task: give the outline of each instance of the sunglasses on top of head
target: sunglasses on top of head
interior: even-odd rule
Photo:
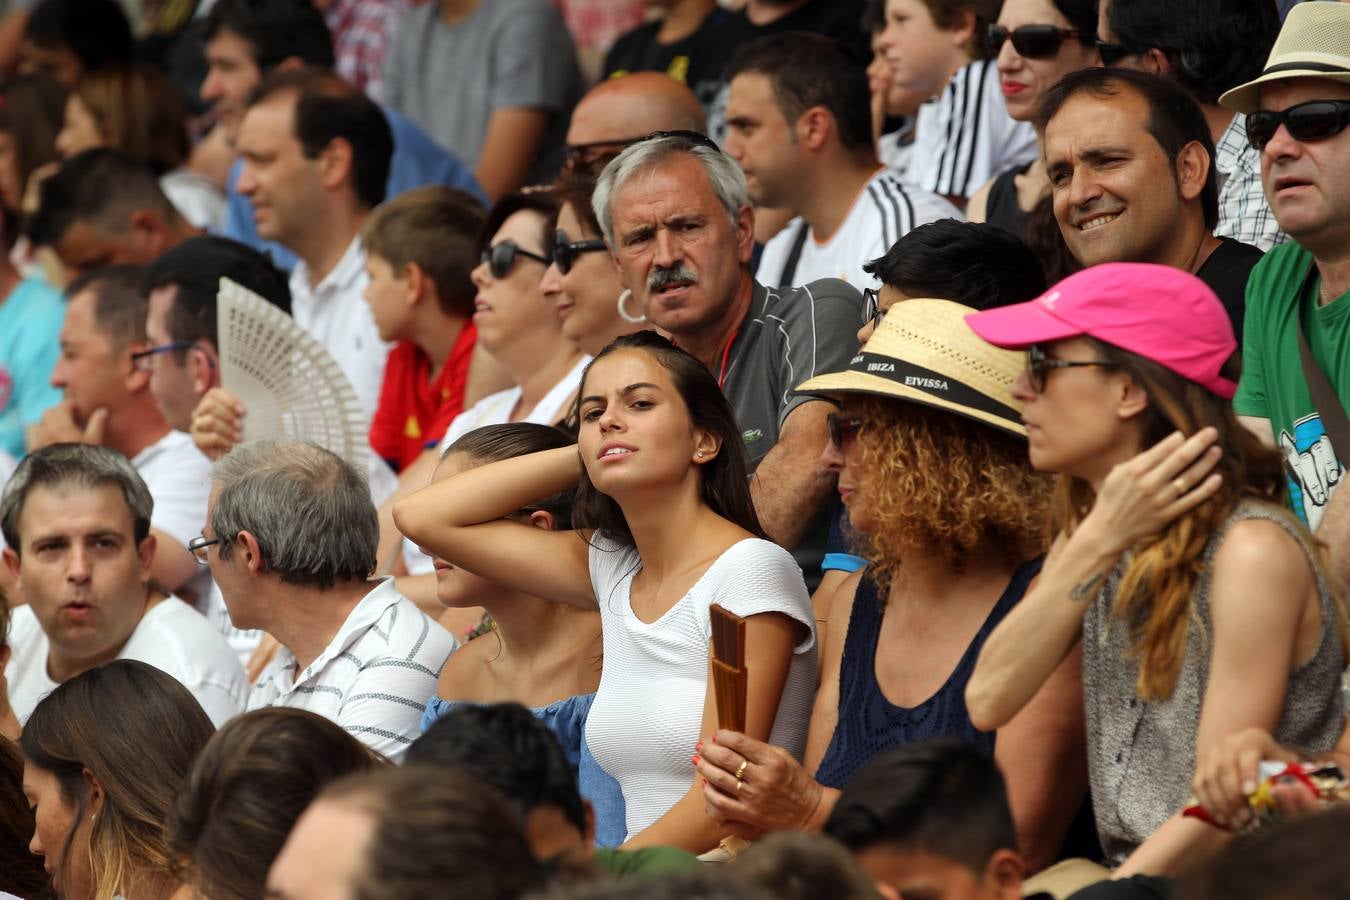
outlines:
[[[555,231],[555,240],[553,248],[553,261],[557,265],[559,272],[564,275],[568,274],[579,256],[586,253],[607,250],[607,244],[602,239],[590,239],[575,241],[570,241],[566,232],[560,228]]]
[[[1283,123],[1292,138],[1301,142],[1309,142],[1327,139],[1339,134],[1350,122],[1350,101],[1338,100],[1313,100],[1292,106],[1282,111],[1258,110],[1247,115],[1245,126],[1248,139],[1252,147],[1258,151],[1263,150]]]
[[[522,257],[537,261],[546,266],[553,262],[550,258],[544,255],[525,250],[512,240],[507,239],[499,242],[484,250],[480,262],[488,265],[491,275],[496,279],[503,279],[509,274],[518,258]]]
[[[1056,55],[1064,41],[1071,39],[1091,40],[1092,36],[1075,29],[1065,29],[1049,24],[1024,25],[1011,30],[1001,25],[991,24],[987,30],[986,38],[990,55],[996,58],[1005,42],[1011,40],[1014,50],[1021,56],[1031,59],[1049,58]]]

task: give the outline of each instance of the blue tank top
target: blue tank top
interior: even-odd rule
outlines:
[[[875,657],[884,608],[874,582],[865,575],[859,584],[846,637],[840,672],[838,721],[829,746],[816,772],[816,779],[826,787],[841,788],[879,752],[909,743],[943,737],[954,737],[993,752],[994,733],[979,731],[971,722],[963,694],[983,645],[992,630],[1022,597],[1043,563],[1043,557],[1021,564],[946,682],[922,704],[911,708],[896,706],[888,702],[876,680]]]
[[[607,774],[591,754],[585,740],[584,727],[595,693],[588,693],[563,699],[542,707],[531,708],[531,712],[548,726],[558,738],[568,762],[577,776],[580,795],[592,804],[595,817],[596,845],[603,847],[614,847],[622,843],[626,835],[626,810],[621,790],[616,780]],[[457,706],[472,701],[448,701],[434,695],[427,702],[421,721],[421,728],[423,732]]]

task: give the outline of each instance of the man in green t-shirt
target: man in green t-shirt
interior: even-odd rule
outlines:
[[[1350,265],[1350,133],[1344,130],[1350,122],[1350,4],[1306,3],[1294,7],[1284,25],[1261,77],[1224,94],[1221,103],[1245,115],[1248,138],[1261,155],[1263,186],[1276,219],[1293,240],[1270,251],[1255,268],[1248,283],[1242,378],[1234,402],[1235,411],[1254,432],[1283,451],[1290,470],[1290,504],[1329,546],[1340,548],[1350,536],[1350,492],[1337,490],[1350,460],[1339,459],[1307,386],[1297,342],[1302,327],[1313,356],[1343,402],[1350,399]],[[1337,553],[1341,574],[1350,574],[1350,555]]]

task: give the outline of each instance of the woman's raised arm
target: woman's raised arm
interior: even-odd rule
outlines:
[[[587,538],[573,531],[550,531],[506,518],[529,504],[577,485],[582,465],[574,446],[529,454],[472,468],[437,482],[396,503],[393,519],[401,532],[431,554],[511,589],[585,608],[594,608],[596,603],[590,579]]]

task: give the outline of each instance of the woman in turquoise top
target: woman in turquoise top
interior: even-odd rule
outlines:
[[[423,731],[458,704],[514,701],[527,706],[555,732],[573,769],[577,771],[582,795],[594,805],[598,843],[603,846],[617,845],[624,837],[624,806],[617,783],[600,769],[584,746],[583,729],[600,678],[602,653],[599,614],[505,589],[483,577],[435,559],[438,599],[448,607],[483,607],[491,618],[492,627],[453,653],[442,670],[436,695],[429,699],[422,720]],[[573,444],[569,436],[555,428],[531,423],[514,423],[478,428],[462,436],[446,449],[433,478],[435,482],[486,463]],[[573,492],[567,491],[520,510],[515,517],[545,530],[570,529]]]

